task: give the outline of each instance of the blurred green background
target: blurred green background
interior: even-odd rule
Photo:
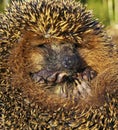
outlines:
[[[105,24],[106,26],[111,25],[113,25],[118,24],[118,0],[80,0],[83,4],[87,5],[87,8],[91,10],[93,10],[93,14],[94,14],[96,18],[99,18],[101,22]],[[10,3],[10,0],[0,0],[0,12],[3,12],[4,8],[6,8],[7,4]]]

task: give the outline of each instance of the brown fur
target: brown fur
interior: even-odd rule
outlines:
[[[41,66],[39,66],[39,63],[42,63],[43,59],[43,53],[39,51],[38,47],[34,44],[39,44],[44,42],[46,44],[52,44],[50,43],[55,41],[58,42],[54,39],[43,39],[33,33],[27,32],[26,32],[23,37],[19,40],[19,44],[12,50],[11,55],[9,60],[11,68],[13,69],[13,86],[18,86],[22,88],[24,92],[25,93],[26,93],[30,96],[35,100],[44,105],[41,107],[45,106],[49,107],[53,106],[52,109],[56,109],[61,106],[61,107],[66,104],[67,106],[71,104],[72,101],[66,101],[69,99],[61,99],[57,96],[49,93],[45,93],[45,91],[41,89],[40,88],[37,84],[34,84],[29,76],[29,72],[35,72],[41,68]],[[105,99],[105,94],[108,93],[112,93],[112,89],[116,89],[117,91],[117,86],[118,82],[117,77],[117,56],[113,50],[114,48],[108,46],[104,48],[104,44],[102,42],[99,44],[93,41],[93,42],[89,43],[91,44],[94,42],[94,46],[93,47],[89,49],[86,47],[82,48],[79,50],[80,54],[87,64],[93,68],[97,73],[97,77],[91,82],[92,92],[92,96],[88,97],[83,101],[79,101],[79,108],[82,104],[82,106],[89,104],[87,105],[99,106],[99,104],[104,103]],[[58,44],[61,43],[59,39]],[[56,107],[53,107],[55,103]],[[30,41],[27,39],[31,39]]]

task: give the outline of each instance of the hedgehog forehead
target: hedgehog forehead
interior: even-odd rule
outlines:
[[[79,22],[81,22],[80,15],[80,11],[82,14],[82,8],[79,3],[77,7],[75,6],[74,8],[74,4],[63,1],[61,4],[61,2],[57,0],[58,1],[50,1],[42,2],[39,7],[35,8],[37,10],[36,12],[38,13],[38,17],[32,18],[36,20],[36,25],[37,27],[32,26],[32,30],[37,33],[40,32],[42,32],[43,33],[45,38],[48,38],[52,37],[60,39],[67,38],[73,38],[74,34],[80,41],[81,39],[78,34],[78,37],[77,35],[78,31],[77,33],[78,28],[82,26]]]
[[[58,0],[51,0],[53,1],[47,0],[30,0],[30,2],[13,2],[11,6],[12,7],[8,9],[6,13],[7,14],[6,17],[5,21],[7,20],[11,22],[10,26],[11,24],[13,27],[13,23],[17,28],[18,30],[14,30],[12,26],[11,28],[12,33],[13,31],[13,30],[17,32],[18,34],[19,35],[24,28],[29,28],[33,31],[37,33],[40,32],[44,33],[45,38],[50,37],[58,37],[62,38],[65,34],[68,35],[69,35],[70,31],[72,32],[76,25],[73,25],[74,20],[78,19],[77,18],[74,14],[76,12],[78,12],[78,16],[80,11],[81,13],[81,8],[82,8],[79,3],[78,6],[78,8],[80,8],[79,12],[76,6],[74,9],[74,6],[73,1],[69,0],[69,1],[62,0],[61,2]],[[67,20],[71,19],[70,20],[70,21]],[[19,34],[18,32],[19,31]]]
[[[94,19],[93,18],[91,13],[84,8],[78,1],[77,3],[73,0],[61,0],[63,1],[55,0],[30,0],[30,2],[26,1],[18,2],[13,2],[11,6],[7,11],[2,24],[1,25],[4,30],[5,33],[2,32],[2,37],[6,37],[8,41],[9,38],[11,43],[13,43],[19,39],[22,33],[22,30],[32,30],[30,31],[37,33],[35,34],[42,33],[45,38],[52,38],[63,39],[67,39],[75,41],[79,43],[81,43],[83,38],[83,35],[88,35],[98,30],[98,36],[100,32],[99,30],[103,29],[100,27],[99,22]],[[9,28],[7,27],[7,23],[9,23]],[[15,33],[15,38],[14,36]]]
[[[46,1],[45,3],[43,0],[39,7],[35,8],[36,9],[35,12],[37,9],[38,17],[33,18],[31,19],[35,21],[37,25],[36,32],[41,31],[43,34],[44,32],[45,37],[58,36],[58,37],[63,35],[63,33],[70,34],[70,30],[74,32],[74,27],[73,23],[76,21],[77,17],[75,17],[78,15],[79,17],[79,13],[73,6],[73,9],[70,9],[70,5],[66,6],[65,3],[60,3],[62,2],[56,1],[48,2]],[[78,14],[76,15],[75,14],[78,12]],[[32,8],[33,4],[31,7]],[[57,3],[59,2],[59,4]],[[53,3],[53,7],[52,5]],[[78,8],[80,8],[79,6]],[[77,26],[76,27],[77,29]]]
[[[82,8],[80,5],[76,7],[71,3],[65,2],[66,1],[60,2],[59,0],[53,1],[46,1],[42,0],[41,2],[37,1],[38,3],[31,1],[31,4],[27,3],[26,6],[28,12],[24,9],[26,14],[31,18],[27,20],[30,25],[34,22],[35,24],[35,26],[30,26],[33,31],[37,33],[40,32],[42,32],[43,33],[45,38],[54,37],[62,38],[66,36],[70,37],[70,35],[73,35],[76,31],[78,27],[77,22],[77,17],[79,18],[80,13],[82,9]],[[24,20],[26,21],[27,17],[28,16],[24,16]],[[81,26],[79,23],[79,27]],[[71,0],[70,2],[72,2]]]

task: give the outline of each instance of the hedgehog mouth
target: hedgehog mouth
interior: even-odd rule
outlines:
[[[53,71],[41,70],[41,71],[34,73],[31,74],[32,79],[36,82],[42,84],[46,84],[50,83],[51,84],[55,83],[55,84],[64,82],[65,81],[72,79],[71,80],[73,79],[73,76],[68,74],[67,72],[62,72],[58,71],[54,72]]]
[[[36,83],[40,84],[40,86],[43,86],[43,90],[45,88],[52,91],[58,95],[60,95],[62,97],[74,97],[74,99],[77,99],[79,97],[84,98],[88,95],[91,95],[91,89],[90,82],[96,75],[95,71],[87,69],[86,68],[83,72],[79,72],[72,74],[67,73],[69,72],[56,71],[56,72],[44,70],[38,71],[40,72],[32,73],[31,76],[32,80]]]

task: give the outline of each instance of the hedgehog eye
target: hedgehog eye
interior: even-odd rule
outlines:
[[[80,48],[81,47],[80,44],[76,43],[74,43],[74,47],[76,48]]]
[[[45,48],[47,47],[43,44],[39,44],[38,47],[41,48]]]
[[[66,43],[62,42],[60,44],[62,45]]]

